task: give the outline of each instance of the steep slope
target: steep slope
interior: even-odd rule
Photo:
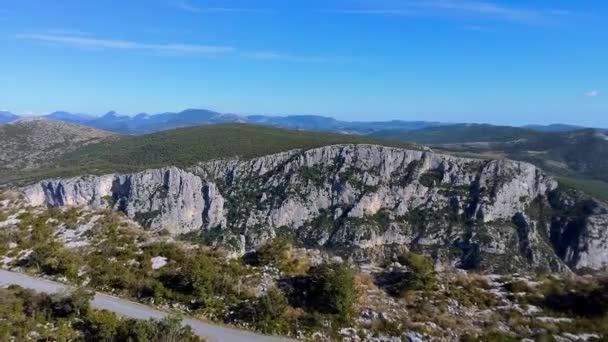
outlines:
[[[11,176],[49,164],[65,153],[89,144],[105,141],[113,141],[116,136],[112,133],[58,121],[42,120],[30,120],[28,121],[20,121],[10,124],[0,126],[0,165],[0,180],[5,176]]]
[[[87,145],[62,155],[53,161],[52,167],[17,174],[5,181],[26,181],[54,177],[75,176],[85,174],[99,174],[115,172],[134,172],[152,168],[158,168],[170,165],[185,167],[191,166],[199,162],[213,159],[237,157],[246,159],[301,148],[311,148],[344,143],[375,143],[391,146],[418,148],[416,145],[368,138],[357,136],[336,134],[292,131],[283,129],[241,124],[225,124],[178,129],[140,136],[122,136],[119,144],[113,141],[108,141]]]
[[[134,174],[115,174],[46,181],[25,188],[23,192],[32,205],[111,207],[124,212],[150,229],[167,230],[175,234],[192,233],[207,243],[220,245],[243,253],[278,235],[286,236],[299,244],[315,248],[329,248],[358,259],[380,259],[396,250],[411,249],[427,252],[441,265],[500,272],[535,271],[599,270],[608,266],[608,210],[599,203],[559,190],[555,181],[530,164],[505,160],[466,159],[426,152],[367,145],[335,145],[303,151],[291,151],[245,161],[236,159],[205,162],[185,171],[174,167],[146,171]]]

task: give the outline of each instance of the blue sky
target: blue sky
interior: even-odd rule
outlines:
[[[608,127],[608,2],[576,0],[528,1],[416,0],[186,0],[0,0],[0,108],[23,114],[63,110],[99,114],[112,110],[127,114],[173,111],[194,107],[244,114],[320,114],[347,120],[380,120],[391,119],[514,124],[559,122]]]

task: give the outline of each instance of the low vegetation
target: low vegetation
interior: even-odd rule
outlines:
[[[366,143],[409,148],[417,148],[416,145],[352,135],[297,131],[243,124],[220,124],[222,125],[203,126],[178,129],[140,136],[121,136],[119,142],[112,140],[87,145],[55,157],[52,163],[40,168],[17,173],[11,172],[0,173],[0,183],[29,182],[43,178],[71,176],[86,174],[98,174],[114,172],[134,172],[152,168],[164,167],[170,165],[181,167],[191,166],[199,162],[215,159],[239,157],[247,159],[295,149],[307,149],[336,144],[359,143]],[[29,144],[27,148],[35,152],[36,146]]]
[[[6,267],[105,292],[160,307],[179,310],[192,316],[230,324],[266,333],[310,338],[314,335],[339,340],[350,333],[367,338],[386,336],[405,338],[405,332],[426,339],[477,341],[510,341],[525,338],[548,341],[568,333],[607,337],[608,315],[607,281],[596,277],[495,277],[467,272],[437,272],[430,258],[413,252],[398,254],[391,263],[374,272],[363,271],[347,262],[336,262],[330,254],[315,262],[284,238],[272,240],[244,258],[230,258],[221,251],[183,241],[174,241],[166,235],[147,233],[119,213],[108,211],[91,212],[85,209],[44,210],[24,207],[17,211],[0,208],[6,216],[16,218],[19,222],[2,230],[0,250]],[[75,336],[126,336],[133,325],[139,333],[152,334],[145,323],[118,319],[111,314],[89,310],[79,324],[69,324],[67,331]],[[4,336],[16,336],[44,318],[55,322],[33,330],[45,337],[43,327],[63,327],[62,322],[75,322],[76,316],[60,317],[45,313],[42,317],[15,314],[21,321],[3,329]],[[169,323],[154,322],[155,327]]]
[[[574,189],[582,191],[598,199],[608,202],[608,182],[603,181],[599,180],[595,180],[582,178],[560,177],[558,179],[560,186]]]
[[[189,327],[183,327],[179,318],[169,317],[162,320],[151,320],[147,321],[122,318],[110,312],[97,310],[90,308],[91,293],[80,290],[70,294],[58,294],[50,295],[38,293],[15,286],[0,289],[0,340],[7,341],[13,340],[18,341],[33,340],[38,341],[147,341],[154,342],[203,341],[194,335]]]
[[[281,237],[277,237],[259,248],[252,256],[252,263],[258,266],[268,266],[275,267],[284,275],[293,276],[303,274],[307,271],[310,266],[307,262],[307,258],[302,258],[295,254],[295,251],[291,243],[286,239]]]
[[[178,242],[166,241],[136,228],[120,214],[108,210],[89,217],[94,222],[88,230],[81,232],[84,243],[68,249],[56,234],[79,233],[77,213],[77,209],[28,211],[17,214],[19,224],[5,233],[6,241],[17,247],[3,247],[9,260],[4,264],[32,274],[39,274],[76,285],[85,285],[97,290],[167,308],[179,308],[192,315],[251,328],[267,333],[278,333],[292,336],[299,332],[327,331],[328,335],[351,322],[357,297],[354,281],[354,270],[346,264],[330,264],[310,267],[306,260],[296,256],[294,247],[285,240],[277,239],[260,248],[255,255],[254,262],[228,258],[224,252]],[[277,269],[283,285],[259,290],[257,280],[264,269]],[[297,287],[295,279],[304,280],[304,290]],[[160,265],[154,260],[163,260]],[[325,322],[334,322],[326,327]]]

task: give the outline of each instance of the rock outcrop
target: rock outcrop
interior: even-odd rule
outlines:
[[[149,229],[158,230],[165,229],[175,234],[200,231],[207,242],[231,247],[242,253],[278,235],[284,235],[305,246],[332,249],[356,258],[389,257],[394,250],[413,249],[429,253],[442,265],[498,271],[591,269],[598,270],[608,265],[608,234],[606,209],[596,201],[590,211],[578,210],[581,201],[560,191],[555,181],[531,164],[506,160],[466,159],[420,151],[414,151],[370,145],[336,145],[304,151],[292,151],[246,161],[224,160],[202,163],[186,171],[171,167],[128,175],[111,175],[44,181],[22,190],[28,200],[34,205],[109,207],[120,210]]]
[[[140,222],[144,226],[154,230],[164,229],[174,234],[187,233],[201,228],[204,224],[215,225],[222,223],[218,220],[222,215],[223,199],[219,195],[214,184],[204,183],[198,176],[174,167],[170,167],[128,175],[106,175],[97,177],[91,176],[58,180],[52,180],[24,188],[25,197],[32,205],[46,205],[51,207],[72,206],[89,206],[95,208],[104,208],[108,207],[123,211],[127,216]]]

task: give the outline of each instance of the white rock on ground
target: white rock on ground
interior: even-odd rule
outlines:
[[[161,256],[157,256],[152,258],[151,259],[152,266],[151,266],[153,270],[157,270],[163,267],[167,264],[168,260],[166,257]]]

